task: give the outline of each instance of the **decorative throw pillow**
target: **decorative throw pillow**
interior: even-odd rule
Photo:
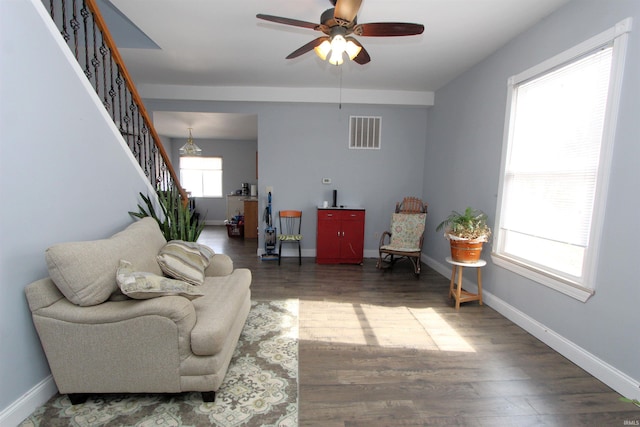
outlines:
[[[103,303],[118,289],[114,274],[118,267],[120,259],[127,259],[142,270],[159,275],[163,274],[155,259],[158,252],[166,243],[157,221],[150,217],[146,217],[131,224],[123,230],[106,239],[62,243],[51,246],[46,250],[45,254],[49,275],[60,291],[71,302],[80,306],[91,306]]]
[[[392,217],[391,230],[391,239],[389,247],[407,252],[420,250],[419,242],[425,228],[426,213],[416,214],[410,214],[394,213]]]
[[[199,288],[183,281],[172,279],[146,272],[140,272],[136,271],[132,264],[125,260],[121,260],[115,277],[121,292],[131,298],[138,299],[148,299],[162,296],[177,295],[183,296],[189,299],[193,299],[204,294]]]
[[[178,240],[172,240],[161,248],[157,257],[158,263],[161,269],[167,276],[196,285],[203,285],[205,276],[204,271],[209,265],[214,254],[212,249],[204,245],[193,242],[189,242]]]

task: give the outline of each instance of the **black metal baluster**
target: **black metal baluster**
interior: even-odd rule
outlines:
[[[80,13],[83,18],[84,41],[85,53],[85,64],[84,71],[86,76],[90,81],[92,76],[91,71],[89,67],[90,63],[88,45],[89,47],[87,20],[88,17],[87,14],[86,6],[83,1],[83,7],[80,11]],[[75,13],[75,6],[74,8],[74,15]]]
[[[135,147],[135,154],[139,164],[142,166],[141,162],[141,158],[140,145],[137,136],[138,132],[137,132],[135,124],[135,120],[136,106],[132,95],[130,91],[128,91],[131,99],[129,105],[129,109],[131,113],[132,143]]]
[[[95,83],[94,82],[94,87],[100,98],[99,68],[101,64],[98,56],[97,37],[97,32],[95,20],[91,14],[92,30],[92,39],[93,43],[92,58],[91,63],[94,68],[93,74]]]
[[[141,134],[143,138],[145,153],[145,173],[147,176],[151,183],[153,183],[152,175],[151,160],[151,139],[149,134],[148,129],[144,120],[142,120]]]
[[[110,107],[112,118],[114,121],[114,123],[118,123],[116,119],[116,106],[115,102],[116,92],[114,86],[114,74],[113,59],[111,55],[109,57],[109,77],[110,87],[108,92],[111,100],[111,105]]]
[[[122,88],[123,80],[120,71],[119,66],[117,66],[117,73],[115,82],[117,86],[118,108],[118,125],[120,133],[124,136],[123,120],[122,109],[122,99],[123,101]]]
[[[139,163],[141,167],[144,171],[146,176],[148,176],[148,171],[145,164],[146,159],[144,142],[142,137],[141,128],[141,120],[142,118],[139,110],[136,104],[132,102],[131,107],[133,111],[132,115],[135,114],[134,116],[137,120],[137,126],[133,127],[137,130],[135,131],[136,137],[136,144],[138,145],[139,157]]]
[[[124,92],[124,102],[123,104],[125,116],[122,118],[125,126],[125,131],[126,135],[127,143],[129,147],[135,156],[137,155],[135,148],[135,144],[132,144],[131,141],[130,123],[129,110],[127,105],[128,101],[127,100],[128,90],[125,83]]]
[[[156,188],[158,187],[158,171],[157,167],[158,163],[158,153],[157,144],[154,142],[151,147],[151,171],[152,181],[155,189]]]
[[[67,29],[66,6],[64,2],[62,4],[62,29],[61,34],[67,43],[69,41],[70,37],[70,36]],[[77,50],[76,52],[76,59],[77,57]]]
[[[102,68],[102,75],[103,89],[102,87],[103,95],[102,100],[105,108],[111,115],[111,109],[108,97],[107,76],[107,55],[109,51],[107,47],[104,43],[104,40],[102,40],[99,50],[102,57],[102,62],[101,60]]]
[[[55,23],[54,1],[52,0],[50,0],[50,15],[52,19],[54,22]],[[64,0],[62,0],[62,4],[64,8]]]

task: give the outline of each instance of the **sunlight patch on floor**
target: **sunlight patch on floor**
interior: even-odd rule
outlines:
[[[467,352],[475,351],[466,340],[462,337],[432,308],[419,309],[400,306],[390,307],[376,305],[327,301],[300,301],[300,339],[339,344],[387,347],[392,348],[412,348],[420,350]]]
[[[474,348],[450,325],[432,308],[418,309],[409,308],[415,318],[434,341],[440,350],[444,351],[467,352],[475,352]]]

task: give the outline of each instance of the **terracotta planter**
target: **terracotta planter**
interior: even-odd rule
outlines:
[[[452,259],[457,262],[468,263],[473,263],[479,260],[484,242],[480,241],[458,240],[450,240],[451,254]]]

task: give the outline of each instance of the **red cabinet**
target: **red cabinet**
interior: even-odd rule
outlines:
[[[318,209],[317,214],[318,214],[316,260],[317,264],[330,264],[347,263],[360,264],[363,262],[365,212],[363,209]]]

